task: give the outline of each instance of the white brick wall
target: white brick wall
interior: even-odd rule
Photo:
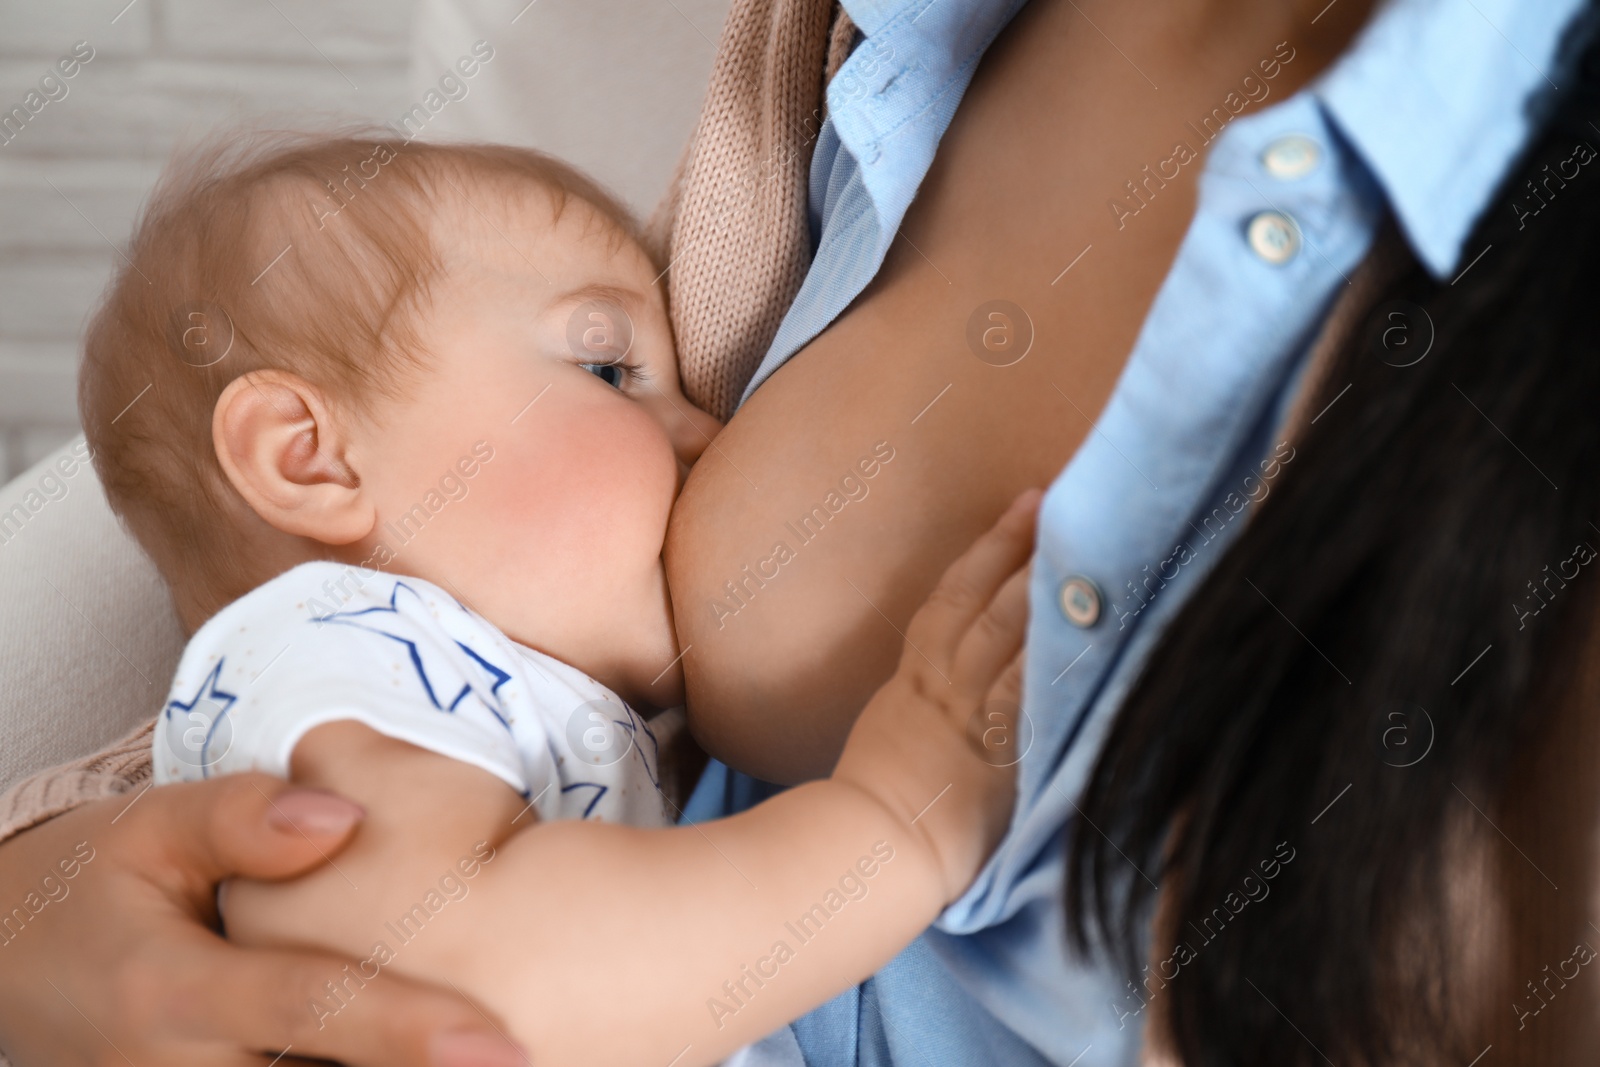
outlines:
[[[81,325],[108,278],[117,246],[127,239],[138,206],[174,144],[225,123],[258,116],[303,124],[312,113],[329,118],[389,120],[405,106],[411,5],[403,0],[133,0],[0,0],[0,115],[10,111],[78,40],[89,42],[96,56],[66,83],[67,96],[47,103],[0,151],[0,481],[9,478],[76,431],[75,372]]]
[[[730,0],[416,0],[412,58],[412,100],[417,100],[479,39],[494,47],[496,57],[472,79],[468,97],[451,103],[429,121],[424,139],[484,139],[538,147],[583,169],[618,193],[640,216],[647,216],[662,195],[697,119]]]

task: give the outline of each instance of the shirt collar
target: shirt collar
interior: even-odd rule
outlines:
[[[860,179],[878,216],[880,239],[884,244],[897,231],[932,162],[939,143],[986,48],[1026,0],[840,0],[843,7],[867,41],[857,46],[827,86],[827,124],[860,167]]]
[[[1557,70],[1559,40],[1584,0],[1389,0],[1369,21],[1348,50],[1318,77],[1310,89],[1382,185],[1398,222],[1417,255],[1437,278],[1450,278],[1462,258],[1464,241],[1532,132],[1537,114],[1531,102],[1577,72]]]
[[[867,37],[877,33],[907,9],[925,4],[927,0],[840,0],[840,5],[850,17],[852,23]]]
[[[1534,99],[1577,73],[1558,69],[1560,38],[1585,0],[1384,0],[1348,49],[1312,83],[1310,90],[1380,183],[1401,228],[1419,258],[1437,278],[1451,277],[1461,260],[1463,243],[1536,125]],[[1024,0],[840,0],[864,36],[894,38],[886,55],[897,56],[867,80],[875,91],[910,71],[941,87],[989,42]],[[863,179],[880,212],[894,229],[930,161],[938,138],[880,137],[862,99],[834,101],[841,139],[856,157],[874,159],[880,153],[913,156],[887,167],[868,167]],[[927,87],[904,84],[905,92]]]

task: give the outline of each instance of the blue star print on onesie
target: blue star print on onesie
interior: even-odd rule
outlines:
[[[158,784],[255,769],[287,778],[292,748],[307,731],[328,721],[355,720],[389,736],[480,767],[518,791],[543,819],[593,818],[642,826],[669,826],[671,814],[659,788],[658,741],[650,725],[614,693],[578,669],[516,642],[431,582],[315,561],[291,569],[224,608],[193,636],[183,655],[153,742]]]

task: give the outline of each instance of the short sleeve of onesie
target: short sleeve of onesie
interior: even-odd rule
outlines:
[[[300,565],[236,600],[203,625],[186,648],[154,734],[154,766],[158,784],[254,769],[287,778],[293,747],[313,726],[352,719],[387,735],[480,767],[521,793],[543,818],[597,818],[647,827],[669,824],[659,786],[656,739],[649,726],[619,697],[578,669],[514,642],[439,587],[418,579],[317,561]]]

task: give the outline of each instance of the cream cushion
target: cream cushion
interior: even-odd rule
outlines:
[[[80,436],[0,489],[0,602],[7,606],[0,620],[0,755],[0,789],[38,769],[94,752],[161,708],[184,638],[162,581],[154,567],[110,511]]]

